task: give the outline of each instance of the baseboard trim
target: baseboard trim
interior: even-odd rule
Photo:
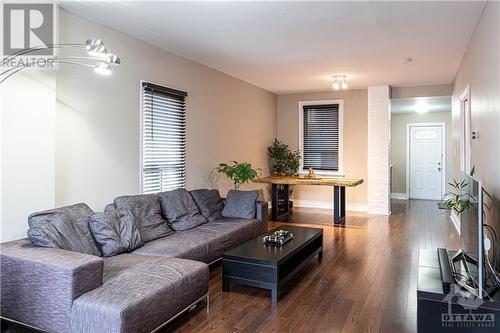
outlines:
[[[458,233],[460,236],[460,220],[458,215],[452,210],[450,214],[450,218]]]
[[[295,207],[313,208],[326,209],[333,209],[333,203],[329,201],[314,200],[292,199],[293,203]],[[359,212],[367,212],[367,203],[346,203],[346,211]],[[269,207],[272,207],[271,202],[269,202]]]
[[[395,193],[391,193],[390,196],[393,199],[407,200],[409,199],[407,194],[405,193],[401,193],[393,192]]]

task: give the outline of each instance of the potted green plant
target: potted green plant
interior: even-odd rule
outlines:
[[[299,150],[292,151],[289,146],[275,138],[273,144],[268,147],[268,156],[270,160],[271,170],[271,175],[282,176],[298,176],[300,164],[301,155]],[[283,186],[278,186],[278,203],[283,201],[279,199],[284,197],[283,190]],[[289,185],[289,197],[291,197],[293,190],[293,185]],[[293,201],[289,200],[289,209],[291,210],[293,206]]]
[[[261,172],[261,168],[253,169],[250,163],[244,162],[240,163],[236,161],[232,161],[228,163],[220,163],[216,170],[220,173],[224,174],[234,182],[234,188],[238,190],[241,184],[248,183],[254,180]]]
[[[468,184],[465,178],[460,181],[453,179],[453,181],[449,183],[451,190],[443,196],[442,203],[441,202],[442,207],[451,211],[460,219],[460,214],[468,210],[469,208],[474,206],[474,202],[472,197],[467,189]],[[491,196],[487,191],[483,189],[483,193],[491,200],[493,200]],[[475,172],[475,166],[473,166],[469,174],[472,178]],[[489,210],[489,206],[488,206],[485,200],[483,204],[485,208],[484,211]]]
[[[283,143],[275,138],[273,144],[268,147],[268,155],[271,160],[271,172],[273,175],[286,176],[297,176],[300,163],[301,155],[299,150],[293,151],[290,149],[288,145]]]

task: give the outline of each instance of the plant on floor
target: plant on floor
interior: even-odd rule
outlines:
[[[239,189],[240,185],[255,180],[261,172],[261,168],[253,169],[250,163],[244,162],[240,163],[236,161],[233,161],[228,163],[220,163],[216,170],[220,173],[224,174],[234,182],[234,188]]]
[[[271,160],[271,173],[275,175],[284,176],[294,176],[298,175],[298,171],[300,164],[301,155],[299,150],[292,151],[287,144],[282,143],[282,142],[275,138],[273,144],[268,147],[268,155]]]

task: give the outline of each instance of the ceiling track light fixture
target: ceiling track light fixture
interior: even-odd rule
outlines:
[[[333,75],[332,77],[333,81],[332,88],[335,90],[346,89],[349,87],[347,83],[346,82],[346,75]]]
[[[35,47],[22,50],[2,60],[0,64],[0,67],[6,66],[13,60],[18,57],[24,56],[28,56],[33,52],[45,49],[62,49],[73,48],[86,50],[88,56],[53,57],[53,62],[59,64],[67,64],[76,65],[93,68],[95,73],[102,75],[110,75],[112,72],[112,67],[120,65],[121,61],[118,55],[108,52],[102,40],[98,38],[90,38],[83,44],[51,44],[46,47]],[[21,65],[13,66],[4,71],[0,72],[0,84],[13,75],[25,68],[34,67],[28,62],[23,62]]]

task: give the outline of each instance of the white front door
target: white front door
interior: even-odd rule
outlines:
[[[440,200],[442,196],[442,172],[444,172],[442,164],[442,158],[443,154],[442,147],[442,126],[410,126],[410,141],[409,148],[410,152],[409,175],[410,173],[409,186],[410,190],[409,197],[415,199]]]

